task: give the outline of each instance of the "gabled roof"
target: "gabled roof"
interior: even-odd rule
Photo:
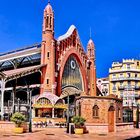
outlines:
[[[63,35],[57,38],[59,39],[56,40],[61,41],[71,36],[73,32],[76,28],[74,25],[71,25],[67,32]]]

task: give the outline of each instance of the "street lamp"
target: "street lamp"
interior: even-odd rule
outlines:
[[[69,93],[67,91],[67,102],[68,106],[67,113],[67,133],[69,133],[69,109],[70,111],[69,106]]]
[[[75,115],[74,113],[75,117],[77,114],[76,111],[77,113],[76,109],[77,111],[77,106],[76,101],[77,103],[77,98],[80,94],[76,92],[75,95],[75,107],[74,105],[75,111]]]
[[[136,128],[139,128],[139,103],[137,104],[136,117]]]
[[[19,113],[20,111],[20,99],[18,97],[17,102],[17,109]]]
[[[30,96],[29,109],[29,132],[32,132],[32,91],[30,90],[29,92]]]
[[[134,119],[133,120],[134,115],[133,110],[133,105],[134,103],[132,101],[132,123]]]
[[[29,98],[29,132],[32,132],[32,93],[35,88],[37,88],[36,86],[34,89],[30,89],[28,84],[28,88]]]

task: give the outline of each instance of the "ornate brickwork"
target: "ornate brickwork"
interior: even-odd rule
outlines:
[[[87,54],[84,50],[77,30],[75,26],[73,25],[70,27],[66,34],[62,35],[58,39],[54,39],[54,14],[51,6],[49,2],[44,11],[43,24],[42,40],[41,55],[41,63],[43,64],[47,64],[46,68],[43,68],[42,71],[43,75],[41,79],[42,84],[41,93],[46,92],[51,92],[56,95],[60,96],[62,92],[62,78],[65,66],[68,59],[72,56],[77,62],[78,63],[82,79],[82,92],[89,95],[94,96],[96,95],[96,78],[95,57],[95,49],[93,41],[90,39],[87,46]]]

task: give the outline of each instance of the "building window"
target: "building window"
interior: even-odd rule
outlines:
[[[129,73],[127,73],[127,77],[131,77],[131,74]]]
[[[131,87],[131,83],[132,82],[128,81],[128,88]]]
[[[137,62],[137,66],[139,66],[139,62]]]
[[[138,81],[136,81],[135,84],[135,86],[138,86]]]
[[[127,69],[130,69],[130,64],[127,64]]]
[[[49,60],[50,54],[50,52],[47,52],[47,57]]]
[[[47,15],[46,24],[46,28],[48,28],[49,18]]]
[[[116,76],[116,74],[113,74],[112,77],[115,78]]]
[[[50,17],[50,29],[52,26],[52,17]]]
[[[114,82],[113,85],[113,89],[111,90],[116,90],[116,82]]]
[[[94,105],[93,110],[93,117],[99,117],[99,107],[96,105]]]
[[[120,86],[123,86],[123,82],[120,82]]]
[[[138,74],[135,74],[135,77],[138,77]]]
[[[123,98],[123,92],[120,92],[120,97]]]
[[[47,79],[47,86],[49,83],[49,79]]]
[[[118,110],[118,118],[121,119],[121,112],[119,107]]]
[[[123,73],[121,73],[120,76],[120,78],[123,78]]]

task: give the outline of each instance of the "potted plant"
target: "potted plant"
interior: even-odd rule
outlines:
[[[25,123],[26,118],[24,117],[26,116],[18,112],[17,112],[13,114],[11,118],[11,121],[15,123],[14,133],[15,132],[16,133],[23,133],[23,129],[22,125],[24,121]]]
[[[83,117],[79,116],[74,116],[72,119],[72,121],[75,125],[75,134],[83,134],[83,129],[85,121],[86,121]]]

